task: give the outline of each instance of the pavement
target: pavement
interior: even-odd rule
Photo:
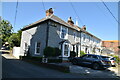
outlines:
[[[69,66],[70,68],[70,73],[66,73],[60,72],[56,70],[45,68],[41,67],[31,64],[28,63],[20,60],[18,60],[14,57],[9,54],[2,54],[3,58],[2,57],[3,65],[3,78],[47,78],[45,77],[50,78],[119,78],[115,76],[117,76],[116,73],[108,69],[109,70],[94,70],[90,68],[86,67],[76,66],[78,65],[73,65],[70,63],[61,63],[56,65],[60,65]],[[114,70],[114,68],[111,69]]]
[[[98,77],[98,75],[102,76],[101,75],[105,76],[103,75],[114,76],[112,75],[116,76],[120,76],[120,65],[119,65],[116,67],[111,67],[105,70],[94,70],[90,68],[86,67],[84,67],[76,65],[72,65],[72,63],[58,63],[60,64],[56,63],[59,65],[64,66],[69,66],[71,74],[72,73],[76,73],[85,74],[96,75],[96,73]],[[55,64],[55,63],[54,62],[54,64]]]

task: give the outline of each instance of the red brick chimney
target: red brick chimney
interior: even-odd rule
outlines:
[[[74,23],[75,22],[73,22],[71,17],[69,17],[68,20],[68,24],[72,25],[73,27]]]
[[[53,14],[53,11],[51,7],[50,9],[46,10],[46,16],[49,16]]]
[[[86,26],[84,25],[83,24],[82,30],[86,30]]]

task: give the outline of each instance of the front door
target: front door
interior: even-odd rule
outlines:
[[[63,57],[69,57],[70,56],[70,52],[69,45],[68,43],[64,43],[63,46],[62,53]]]

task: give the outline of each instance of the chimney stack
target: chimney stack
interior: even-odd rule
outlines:
[[[83,24],[82,30],[86,30],[86,26],[84,25]]]
[[[46,16],[49,16],[53,14],[53,11],[51,7],[50,9],[46,10]]]
[[[72,25],[73,27],[74,23],[75,22],[73,22],[71,17],[69,17],[68,20],[68,24]]]

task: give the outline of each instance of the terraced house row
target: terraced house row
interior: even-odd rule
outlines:
[[[80,51],[84,51],[85,53],[92,54],[92,53],[99,54],[101,53],[101,39],[100,39],[87,31],[86,32],[86,28],[85,24],[81,29],[79,26],[75,25],[71,17],[67,19],[69,20],[66,22],[58,17],[54,15],[52,8],[48,9],[50,10],[46,10],[46,17],[25,27],[22,30],[22,34],[21,45],[21,49],[20,51],[21,55],[24,55],[25,52],[29,50],[30,55],[33,56],[43,56],[43,50],[48,46],[53,47],[57,47],[62,50],[60,57],[62,57],[63,60],[67,60],[70,55],[70,51],[75,51],[77,54],[77,56],[80,56]]]

